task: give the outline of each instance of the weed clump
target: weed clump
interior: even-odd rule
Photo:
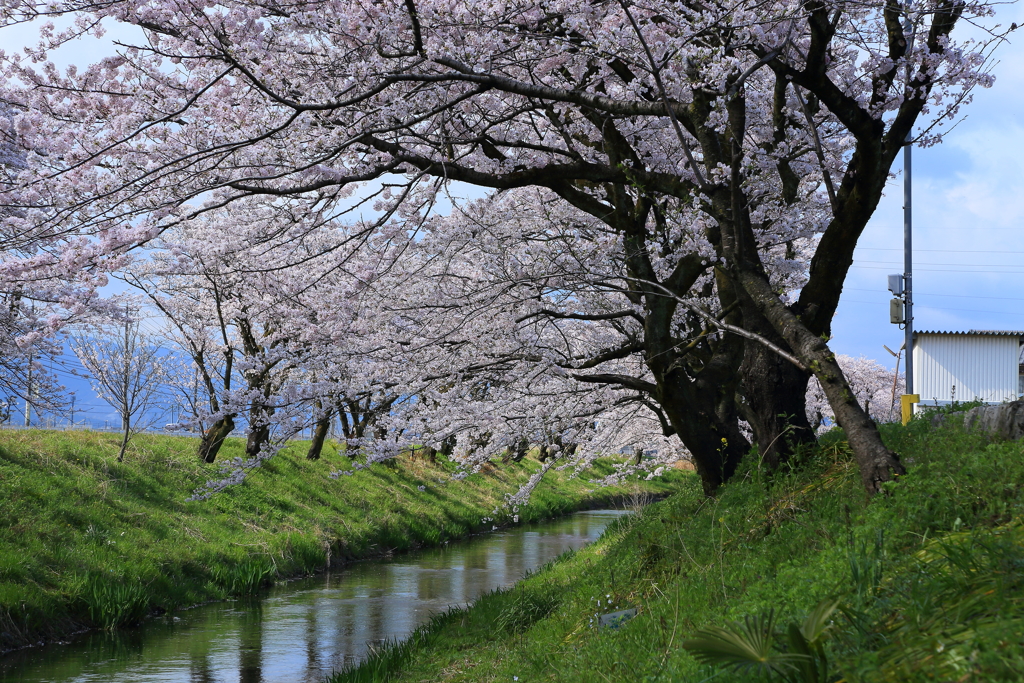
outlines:
[[[146,586],[139,582],[121,577],[111,577],[90,575],[85,581],[80,597],[92,622],[107,630],[138,623],[149,612],[149,597]]]
[[[560,600],[556,592],[547,587],[531,584],[513,588],[508,594],[510,598],[507,605],[500,611],[495,620],[495,627],[510,635],[519,635],[523,633],[537,622],[552,613],[559,604]]]

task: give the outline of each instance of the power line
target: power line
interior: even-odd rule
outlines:
[[[959,295],[934,293],[930,293],[925,295],[926,296],[978,299],[1007,300],[1016,301],[1024,301],[1024,298],[1012,297],[991,297],[987,296]],[[843,290],[879,293],[887,292],[886,290],[848,287]]]
[[[918,262],[914,265],[945,266],[980,267],[1015,268],[1020,268],[1023,264],[976,264],[955,262],[951,263],[925,262]],[[890,265],[902,265],[895,262],[885,261],[861,260],[857,263],[889,264]]]
[[[1007,275],[1020,274],[1024,274],[1024,271],[992,271],[966,270],[943,268],[916,268],[917,271],[936,272],[951,272],[956,273],[979,274]],[[893,266],[874,266],[854,265],[850,268],[861,269],[886,270],[892,270]],[[1016,267],[1014,266],[1004,266],[1007,267]],[[992,266],[984,266],[989,268]]]
[[[920,249],[915,249],[915,252],[944,253],[988,253],[1011,254],[1024,254],[1024,251],[987,250],[968,250]],[[857,247],[861,250],[903,251],[902,248],[881,248]]]
[[[1008,315],[1016,317],[1024,317],[1024,314],[1020,313],[1009,313],[1002,311],[995,311],[979,309],[972,309],[941,307],[930,306],[922,304],[915,304],[921,308],[925,308],[934,310],[951,311],[963,311],[981,313],[990,313],[1004,315]],[[879,302],[873,302],[848,299],[843,302],[879,305]]]
[[[68,378],[72,378],[89,382],[94,380],[91,374],[79,374],[65,370],[51,368],[49,371],[60,379],[61,377]],[[157,396],[169,400],[178,400],[181,396],[169,389],[158,389],[153,392]],[[59,365],[59,360],[54,363]]]

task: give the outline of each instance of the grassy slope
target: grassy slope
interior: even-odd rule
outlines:
[[[320,462],[308,462],[301,447],[281,453],[241,484],[202,502],[185,502],[192,491],[218,474],[218,465],[202,465],[194,456],[195,441],[189,438],[139,435],[124,463],[116,463],[117,435],[86,432],[0,431],[0,650],[91,626],[111,626],[131,623],[153,609],[165,610],[254,591],[275,578],[316,571],[330,560],[352,559],[439,542],[483,529],[483,519],[540,466],[533,458],[458,482],[445,483],[453,467],[403,459],[395,466],[376,465],[335,481],[328,476],[333,469],[351,470],[351,461],[331,447]],[[634,489],[593,489],[586,479],[557,475],[541,484],[530,505],[519,511],[523,522],[596,505],[630,493]],[[242,442],[232,439],[222,449],[221,460],[241,455]],[[671,482],[645,482],[644,490],[668,493]]]
[[[781,626],[805,616],[822,598],[840,598],[844,611],[835,613],[826,650],[833,681],[1024,681],[1024,442],[996,443],[952,425],[935,430],[921,420],[907,427],[885,427],[885,436],[909,465],[909,474],[868,504],[844,441],[834,434],[799,473],[777,478],[770,486],[760,482],[756,470],[725,488],[717,501],[702,500],[697,484],[612,528],[599,542],[546,568],[512,589],[487,596],[470,609],[439,616],[407,644],[391,648],[359,669],[337,676],[335,682],[381,680],[518,681],[724,681],[784,680],[700,665],[680,644],[702,627],[723,626],[773,609]],[[637,606],[641,614],[618,630],[596,629],[594,615]]]

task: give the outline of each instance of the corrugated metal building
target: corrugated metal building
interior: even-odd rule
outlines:
[[[1024,392],[1024,331],[1002,331],[972,330],[967,332],[921,331],[914,334],[914,376],[915,393],[919,394],[922,405],[947,405],[953,400],[962,401],[981,400],[992,404],[1018,399]]]

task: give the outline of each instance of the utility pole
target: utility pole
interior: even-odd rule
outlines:
[[[33,357],[31,353],[29,356],[25,405],[24,425],[26,428],[31,426],[31,407],[32,383],[32,377]]]
[[[903,425],[907,424],[913,415],[913,404],[919,402],[920,396],[913,393],[913,344],[912,257],[911,137],[908,133],[904,151],[904,273],[888,275],[889,289],[895,296],[890,303],[890,322],[904,326],[905,334],[905,341],[903,346],[906,350],[906,393],[901,396],[901,414]]]
[[[70,428],[74,431],[75,420],[74,422],[75,406],[75,397],[76,399],[74,392],[71,395],[71,415],[70,413],[71,421]]]
[[[909,132],[904,149],[904,306],[906,361],[905,362],[906,378],[906,394],[914,394],[913,369],[913,333],[912,261],[912,155],[911,134]]]
[[[130,347],[130,334],[131,330],[130,311],[128,304],[125,305],[124,347],[123,383],[126,393],[131,373],[131,365],[132,359],[129,353]],[[124,414],[122,417],[122,430],[127,433],[129,429],[129,420],[128,407],[126,404]],[[127,393],[124,399],[125,404],[129,403],[127,402]]]
[[[920,398],[914,391],[914,364],[913,357],[914,335],[913,312],[912,249],[912,143],[913,137],[911,129],[907,134],[904,149],[904,270],[903,279],[905,338],[904,344],[906,351],[905,363],[906,381],[906,392],[901,398],[901,414],[903,425],[908,423],[913,414],[913,404],[919,402]],[[915,23],[909,14],[909,2],[904,27],[906,38],[908,55],[913,48]],[[911,66],[908,60],[906,71],[906,82],[904,87],[908,89],[912,78]]]
[[[27,380],[25,406],[24,426],[27,428],[31,426],[31,403],[33,384],[33,371],[34,353],[30,350],[28,361],[27,374]],[[34,302],[31,307],[31,310],[34,315]]]

